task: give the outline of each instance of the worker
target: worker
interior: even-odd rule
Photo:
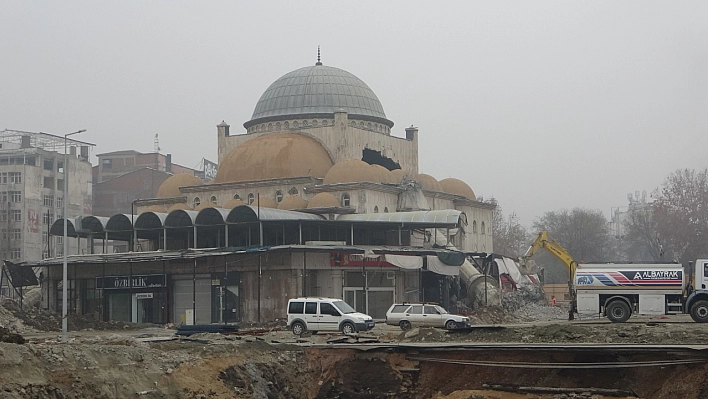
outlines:
[[[555,296],[552,296],[551,299],[551,304],[554,308],[556,305],[556,300]]]

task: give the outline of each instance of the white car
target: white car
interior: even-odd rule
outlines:
[[[397,304],[393,304],[386,313],[386,324],[393,325],[398,325],[403,330],[407,330],[414,326],[440,327],[441,328],[452,329],[468,327],[470,325],[470,321],[468,317],[448,313],[445,309],[435,304],[415,303],[401,303]]]
[[[342,333],[349,334],[372,329],[375,325],[373,319],[368,315],[357,312],[349,305],[341,299],[307,297],[303,298],[290,299],[288,303],[288,321],[287,326],[296,335],[300,335],[308,330],[313,332],[324,331],[341,331]]]

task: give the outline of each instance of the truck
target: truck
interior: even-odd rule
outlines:
[[[568,320],[573,320],[575,312],[579,315],[603,315],[613,322],[626,322],[633,313],[646,315],[689,314],[695,322],[708,323],[708,259],[700,259],[683,264],[673,263],[622,263],[587,264],[576,262],[566,249],[550,237],[547,232],[542,231],[537,236],[525,254],[518,259],[523,265],[540,249],[545,249],[558,258],[565,266],[569,273],[569,290],[570,304]]]
[[[613,322],[626,322],[633,313],[648,315],[656,315],[688,313],[694,321],[702,323],[708,322],[708,259],[700,259],[683,264],[676,263],[654,264],[650,263],[624,264],[578,264],[573,281],[573,295],[576,301],[575,306],[579,315],[603,315]]]

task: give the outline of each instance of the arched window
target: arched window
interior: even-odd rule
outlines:
[[[485,227],[485,222],[481,222],[481,233],[482,235],[486,234]]]
[[[201,201],[199,197],[195,197],[193,201],[193,207],[198,207],[196,206],[200,205]]]
[[[279,122],[277,122],[275,126],[276,126],[276,131],[280,131],[281,129],[281,123]]]
[[[378,213],[379,211],[378,206],[375,206],[374,209],[374,213]]]
[[[473,233],[477,233],[477,223],[475,219],[473,222],[473,229],[472,227]]]
[[[293,124],[293,128],[296,129],[300,126],[299,125],[297,121],[294,121]]]
[[[211,202],[216,205],[217,203],[217,197],[215,196],[211,196],[210,201]]]
[[[233,197],[233,199],[235,199],[240,200],[240,196],[237,194],[236,193]]]
[[[388,213],[389,211],[387,207],[384,208],[384,213]]]
[[[276,202],[279,203],[283,200],[283,195],[281,191],[282,190],[277,190],[276,193]]]
[[[249,193],[248,196],[248,204],[250,205],[254,203],[255,199],[255,197],[253,193]]]
[[[268,125],[268,131],[272,131],[273,129],[273,125],[274,124],[270,123]]]
[[[293,195],[297,195],[298,193],[298,191],[296,187],[292,187],[290,188],[292,189],[288,190],[288,194]]]
[[[289,122],[287,121],[285,122],[284,123],[284,127],[285,129],[289,129]]]
[[[313,120],[312,123],[313,127],[317,127],[318,123],[318,122],[317,120]]]
[[[343,207],[349,207],[350,205],[350,198],[349,194],[345,193],[343,195],[342,193],[342,198],[341,202]]]

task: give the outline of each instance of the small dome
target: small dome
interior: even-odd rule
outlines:
[[[176,210],[191,210],[191,208],[187,205],[183,203],[179,203],[172,205],[167,211],[168,213],[173,211]]]
[[[242,200],[238,199],[232,199],[228,201],[222,206],[222,208],[227,209],[232,209],[236,207],[241,205],[245,205],[245,204]]]
[[[443,191],[438,181],[433,177],[429,175],[425,174],[417,174],[415,180],[421,185],[424,190],[432,191],[436,191],[440,192]]]
[[[333,164],[329,155],[322,145],[313,139],[300,134],[283,133],[285,134],[271,134],[248,140],[235,148],[222,160],[213,183],[224,183],[307,176],[311,176],[320,178],[324,177]]]
[[[338,199],[329,193],[323,192],[315,195],[309,202],[308,208],[315,208],[336,207],[340,207],[341,205]]]
[[[327,173],[324,178],[323,184],[351,183],[352,182],[370,182],[379,183],[381,178],[379,173],[366,162],[356,159],[348,159],[336,163]]]
[[[393,181],[393,183],[400,183],[403,179],[405,174],[403,170],[401,169],[396,169],[392,171],[390,171],[390,175]]]
[[[355,119],[363,119],[380,123],[392,128],[393,122],[387,119],[382,106],[376,95],[364,82],[354,75],[341,69],[319,64],[301,68],[285,74],[269,86],[258,101],[250,121],[243,124],[246,129],[256,124],[272,121],[289,119],[312,115],[323,116],[331,116],[337,110],[342,109]]]
[[[277,204],[273,199],[265,197],[260,197],[260,199],[258,198],[257,197],[251,205],[255,207],[259,207],[259,199],[260,201],[260,207],[265,208],[277,208]]]
[[[219,207],[215,204],[207,201],[200,204],[193,209],[196,211],[200,211],[207,208],[215,208]]]
[[[373,170],[373,173],[377,175],[379,180],[377,181],[380,183],[397,183],[392,176],[390,171],[386,168],[380,165],[376,164],[371,164],[369,168]]]
[[[278,205],[278,209],[286,210],[299,209],[304,209],[308,207],[308,203],[309,202],[297,195],[289,195],[282,200]]]
[[[439,184],[444,192],[457,195],[462,196],[471,200],[476,200],[476,197],[472,189],[465,182],[458,179],[452,178],[447,178],[440,181]]]
[[[151,205],[144,210],[144,212],[165,213],[165,209],[163,206],[157,205]]]
[[[203,183],[198,177],[185,173],[180,173],[172,176],[165,180],[160,186],[156,194],[156,198],[167,198],[178,197],[182,195],[179,190],[179,187],[186,186],[193,186],[202,185]]]

